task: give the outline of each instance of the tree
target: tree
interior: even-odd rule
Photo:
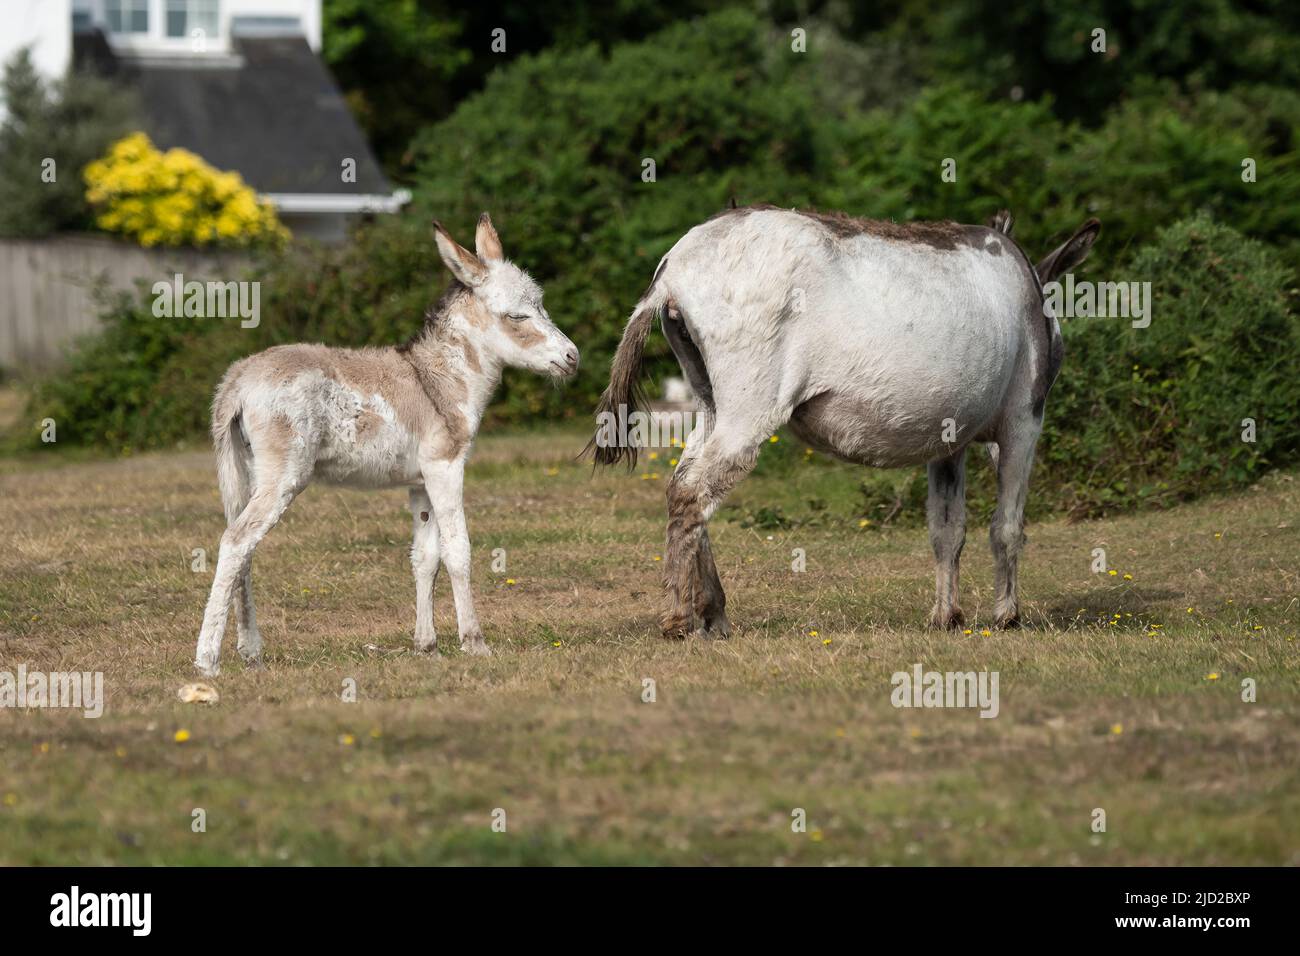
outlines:
[[[0,236],[43,236],[61,230],[91,228],[92,214],[86,199],[82,174],[86,165],[105,152],[109,144],[129,130],[134,112],[134,99],[109,80],[78,71],[51,85],[44,82],[34,68],[28,48],[22,48],[6,63],[0,92],[6,114],[0,128]]]
[[[407,181],[412,173],[408,145],[420,128],[449,116],[461,100],[479,90],[492,72],[521,56],[548,48],[575,49],[592,43],[603,50],[620,41],[638,40],[677,21],[729,3],[725,0],[604,0],[506,0],[490,4],[469,4],[446,0],[325,0],[323,7],[323,55],[388,174]],[[504,44],[504,50],[493,49],[494,39]]]
[[[446,115],[452,109],[450,82],[472,59],[469,49],[460,42],[461,24],[452,14],[431,11],[416,0],[389,0],[377,3],[366,0],[327,0],[322,9],[323,56],[343,90],[351,110],[365,130],[373,148],[391,175],[400,172],[403,153],[413,133],[432,119]]]

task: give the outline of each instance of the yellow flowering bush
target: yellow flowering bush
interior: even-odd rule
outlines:
[[[246,184],[238,173],[218,170],[193,153],[177,147],[161,153],[144,132],[135,132],[114,143],[105,156],[86,165],[87,199],[96,212],[96,225],[103,230],[128,235],[144,246],[243,246],[279,244],[289,239],[289,232],[279,221],[272,205]]]

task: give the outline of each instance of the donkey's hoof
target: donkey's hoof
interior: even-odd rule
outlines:
[[[194,666],[197,672],[202,676],[208,678],[215,678],[219,676],[220,670],[219,663],[215,662],[210,663],[196,660]]]
[[[249,656],[241,656],[246,669],[253,670],[265,670],[264,662],[260,652],[255,655]]]
[[[731,629],[730,623],[725,614],[721,614],[717,618],[707,621],[704,626],[695,631],[695,636],[708,640],[725,640],[730,637]]]
[[[685,640],[693,630],[690,621],[683,615],[665,615],[660,622],[661,633],[664,639],[673,640]]]
[[[414,644],[415,652],[422,654],[429,654],[433,655],[437,653],[437,645],[436,640],[432,640],[424,642],[416,640]]]
[[[462,652],[475,656],[491,656],[491,650],[481,638],[477,641],[465,642],[461,644],[461,648]]]
[[[965,622],[964,612],[957,605],[947,609],[936,607],[932,612],[929,623],[930,629],[941,630],[956,629],[962,626]]]
[[[1001,629],[1015,629],[1021,627],[1021,618],[1017,609],[1000,615],[995,619],[995,627]]]

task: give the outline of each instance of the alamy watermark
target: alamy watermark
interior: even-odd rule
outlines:
[[[25,664],[20,664],[16,672],[0,671],[0,708],[66,708],[83,710],[84,718],[95,719],[102,715],[104,707],[103,672],[56,672],[28,671]]]
[[[160,318],[241,318],[241,328],[256,328],[260,323],[260,281],[186,281],[182,273],[176,273],[170,281],[162,280],[153,284],[152,291],[155,296],[152,309],[154,316]]]
[[[630,411],[625,404],[620,404],[616,413],[612,411],[598,413],[595,440],[597,447],[626,447],[659,448],[684,446],[696,424],[696,413],[689,410],[678,410],[643,412],[639,410]]]
[[[891,678],[891,704],[897,708],[980,708],[980,718],[995,718],[999,712],[999,671],[942,672],[925,671],[922,664],[916,663],[911,672],[895,672]]]
[[[1061,318],[1089,317],[1104,318],[1131,318],[1132,328],[1147,328],[1151,323],[1151,282],[1105,282],[1075,281],[1073,274],[1067,272],[1062,281],[1050,281],[1043,286],[1045,316]]]
[[[134,936],[141,937],[150,935],[152,894],[147,892],[119,893],[106,893],[83,892],[74,884],[68,893],[56,893],[51,898],[50,925],[58,928],[95,927],[119,927],[130,928]]]

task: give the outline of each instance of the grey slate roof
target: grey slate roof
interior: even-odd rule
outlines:
[[[392,190],[326,67],[301,36],[233,36],[231,43],[235,57],[225,64],[117,58],[111,64],[102,61],[106,46],[93,35],[79,34],[76,38],[78,57],[113,75],[139,93],[144,128],[159,148],[181,147],[192,151],[217,168],[238,171],[249,184],[262,193],[389,194]],[[346,157],[356,160],[356,182],[342,182],[341,163]]]

